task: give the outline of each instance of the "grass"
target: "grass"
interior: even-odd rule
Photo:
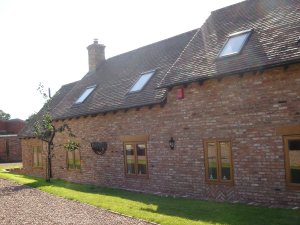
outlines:
[[[5,164],[0,164],[0,172],[6,172],[5,169],[20,168],[22,167],[22,163],[9,163]]]
[[[13,180],[20,184],[24,184],[61,197],[93,205],[97,207],[102,208],[150,221],[165,225],[208,225],[217,224],[240,225],[264,225],[268,224],[277,225],[299,225],[300,217],[300,210],[282,209],[273,209],[240,204],[222,203],[181,198],[163,197],[147,194],[143,194],[116,189],[99,187],[91,185],[84,185],[71,183],[60,180],[52,180],[50,184],[44,181],[44,179],[0,171],[0,178]],[[5,168],[0,166],[0,170]]]

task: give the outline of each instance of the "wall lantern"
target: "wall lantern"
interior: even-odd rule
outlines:
[[[91,145],[92,149],[95,153],[99,155],[103,155],[107,149],[107,142],[92,142]]]
[[[175,146],[175,141],[172,136],[171,139],[169,141],[169,145],[171,150],[174,150]]]

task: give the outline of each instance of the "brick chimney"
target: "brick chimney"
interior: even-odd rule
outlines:
[[[105,60],[105,46],[102,44],[98,44],[98,39],[94,39],[94,43],[90,45],[87,47],[88,51],[89,65],[89,72],[94,72]]]

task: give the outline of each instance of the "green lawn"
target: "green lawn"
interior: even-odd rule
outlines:
[[[102,208],[161,224],[172,225],[209,225],[213,224],[244,225],[264,225],[268,224],[277,225],[299,225],[300,217],[300,210],[282,209],[272,209],[245,205],[241,204],[219,203],[181,198],[163,197],[147,194],[136,193],[117,189],[105,188],[89,185],[83,185],[70,183],[60,180],[53,180],[49,183],[45,182],[44,179],[10,173],[1,171],[0,178],[13,180],[19,183],[27,185],[55,195],[93,205]],[[0,166],[0,171],[4,168]]]

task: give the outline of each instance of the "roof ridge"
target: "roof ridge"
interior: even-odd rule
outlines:
[[[79,80],[65,84],[64,83],[61,87],[67,86],[77,83]]]
[[[107,59],[106,61],[111,60],[115,58],[120,57],[124,55],[128,54],[141,49],[146,48],[150,46],[158,44],[166,41],[172,39],[178,38],[180,36],[184,35],[188,33],[193,32],[199,29],[200,28],[197,28],[186,32],[184,32],[180,34],[178,34],[174,36],[169,37],[159,41],[157,41],[153,43],[142,46],[135,49],[133,49],[129,51],[122,53],[118,55],[116,55]]]
[[[242,0],[242,1],[229,5],[215,10],[211,11],[211,14],[218,13],[220,13],[220,11],[227,10],[229,8],[234,7],[240,4],[243,4],[254,0]]]
[[[159,83],[157,87],[158,89],[161,85],[161,84],[170,71],[175,65],[181,57],[194,38],[196,37],[199,32],[200,32],[201,28],[198,28],[194,35],[193,36],[186,45],[181,52],[177,58],[174,62],[170,67],[163,77]]]

